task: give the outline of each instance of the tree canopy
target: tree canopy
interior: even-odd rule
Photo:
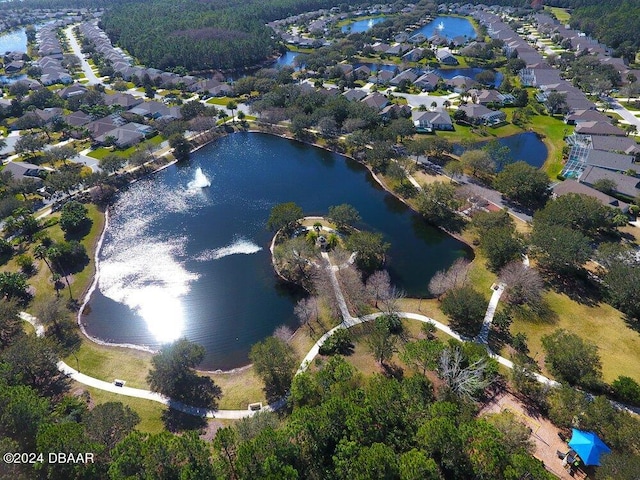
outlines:
[[[194,369],[203,359],[205,354],[204,347],[183,338],[170,344],[164,345],[151,361],[152,367],[147,376],[147,380],[152,390],[191,405],[208,408],[216,408],[218,400],[221,394],[221,390],[210,378],[198,376]]]

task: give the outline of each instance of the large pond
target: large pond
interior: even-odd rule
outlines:
[[[546,146],[536,133],[532,132],[525,132],[507,137],[499,138],[498,141],[501,146],[505,146],[509,148],[511,153],[510,157],[512,161],[523,161],[536,168],[541,168],[547,159],[548,151]],[[454,148],[454,153],[460,154],[464,151],[458,144]],[[480,148],[486,144],[486,142],[481,142],[473,146],[476,148]]]
[[[380,23],[386,20],[386,17],[382,16],[381,17],[371,18],[354,21],[342,27],[341,30],[344,33],[360,33],[365,32],[372,28],[376,24]]]
[[[271,208],[280,202],[295,201],[310,215],[325,214],[329,206],[345,202],[354,205],[362,216],[361,228],[381,232],[390,244],[388,267],[395,283],[412,295],[426,295],[427,282],[436,271],[448,267],[456,258],[473,255],[465,244],[426,224],[403,204],[380,188],[362,166],[341,156],[292,141],[261,134],[234,134],[193,153],[190,164],[171,167],[131,186],[114,205],[99,257],[99,287],[90,300],[84,320],[91,335],[113,342],[155,346],[183,335],[205,346],[208,353],[202,367],[227,369],[246,364],[250,346],[269,335],[280,324],[295,325],[293,306],[302,293],[279,282],[273,272],[268,247],[272,234],[264,228]]]
[[[27,48],[27,40],[26,33],[24,28],[18,28],[8,32],[0,33],[0,54],[4,54],[5,52],[16,51],[26,52]]]
[[[412,32],[412,34],[422,33],[424,35],[428,38],[436,34],[451,39],[460,36],[470,39],[476,38],[477,34],[471,22],[467,19],[462,17],[446,16],[438,16],[432,21],[418,29]]]

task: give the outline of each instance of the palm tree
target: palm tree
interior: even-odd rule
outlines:
[[[56,297],[59,297],[59,290],[57,286],[58,282],[56,278],[57,273],[54,272],[51,265],[48,260],[48,251],[46,246],[41,244],[42,245],[38,245],[34,251],[34,256],[36,259],[43,260],[47,266],[51,273],[54,283],[54,287],[56,291]]]
[[[48,248],[46,256],[54,262],[55,262],[57,268],[61,273],[64,279],[67,286],[69,292],[70,300],[73,301],[72,291],[70,285],[68,277],[65,272],[59,260],[61,252],[55,245]]]
[[[237,108],[237,104],[236,102],[231,100],[227,103],[226,108],[231,111],[232,115],[232,123],[236,124],[235,123],[235,119],[234,112]]]

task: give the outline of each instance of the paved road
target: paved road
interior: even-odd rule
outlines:
[[[638,132],[640,133],[640,118],[634,114],[634,112],[628,110],[623,106],[619,102],[617,99],[608,96],[607,101],[610,102],[614,109],[608,111],[615,113],[619,115],[628,123],[636,126]]]
[[[0,155],[9,154],[13,154],[14,152],[15,143],[17,142],[20,137],[20,131],[11,131],[4,139],[6,142],[6,146],[0,149]]]
[[[73,52],[81,61],[81,66],[89,85],[93,85],[100,84],[101,82],[100,78],[98,78],[87,61],[81,50],[81,47],[73,33],[73,29],[76,25],[69,25],[64,31],[68,39]]]

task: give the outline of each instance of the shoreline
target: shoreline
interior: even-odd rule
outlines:
[[[95,268],[91,285],[84,296],[76,320],[81,331],[86,339],[100,346],[119,348],[127,348],[148,353],[155,354],[159,350],[143,345],[111,342],[95,337],[88,333],[82,319],[83,312],[88,304],[91,296],[98,287],[100,266],[98,256],[101,249],[108,225],[109,208],[105,212],[105,220],[102,231],[93,253]],[[285,133],[269,132],[254,127],[244,131],[222,132],[224,136],[236,133],[255,133],[271,135],[312,146],[344,157],[364,166],[375,181],[389,194],[399,200],[415,214],[420,215],[409,203],[394,192],[376,175],[368,165],[345,153],[341,153],[314,142],[307,142],[293,138]],[[195,369],[201,373],[215,375],[231,374],[247,370],[254,364],[247,364],[227,370],[217,369],[213,370]],[[155,174],[177,163],[175,159],[132,180],[129,184],[134,183],[141,179]],[[467,246],[473,254],[474,250],[470,244],[460,237],[445,230],[438,226],[434,226]],[[215,141],[219,136],[193,148],[191,154]],[[272,265],[277,276],[287,282],[291,283],[276,270],[272,256]],[[276,235],[274,235],[269,249],[273,257],[273,248]],[[300,328],[299,326],[292,335],[295,336]],[[472,261],[477,257],[474,253]]]

